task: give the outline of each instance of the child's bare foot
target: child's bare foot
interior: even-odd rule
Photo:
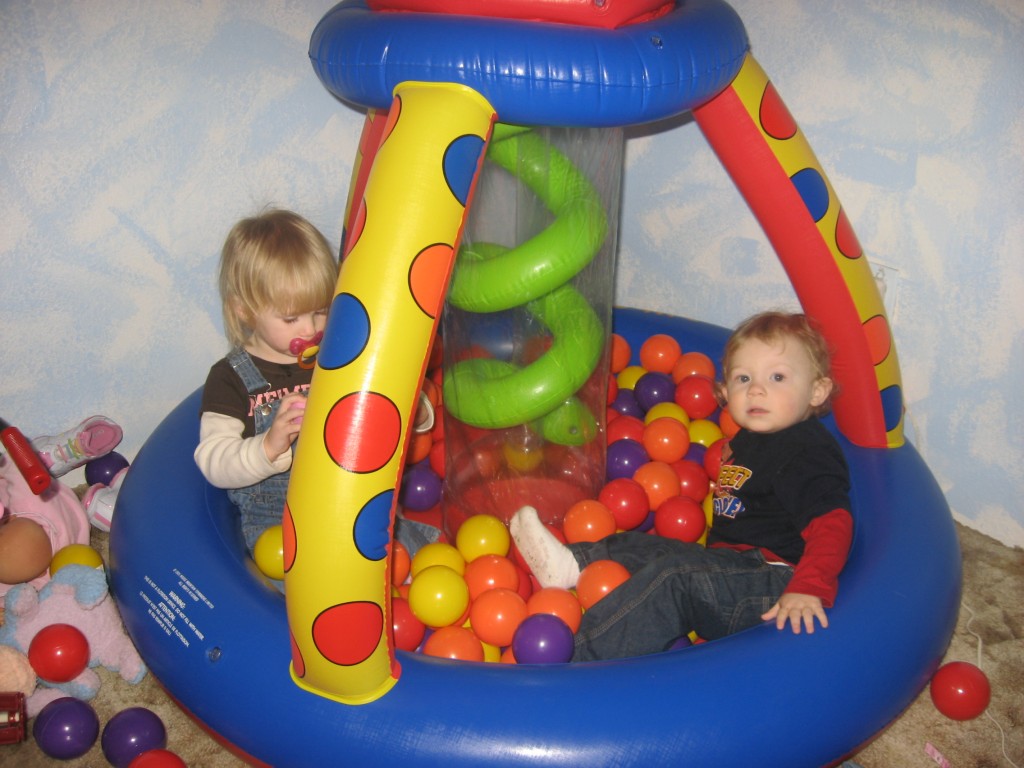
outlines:
[[[510,522],[510,532],[515,543],[539,583],[544,587],[558,587],[567,589],[575,586],[579,578],[580,568],[571,551],[556,538],[540,520],[536,510],[530,506],[524,506],[515,513]]]

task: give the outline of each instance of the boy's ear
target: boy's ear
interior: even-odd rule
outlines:
[[[816,380],[812,388],[811,406],[816,408],[826,402],[831,394],[834,386],[833,380],[828,377],[822,377]]]
[[[242,302],[236,297],[232,297],[229,301],[232,311],[244,324],[249,325],[250,314]]]
[[[720,407],[726,407],[728,399],[727,398],[727,389],[725,383],[717,380],[714,385],[714,394],[717,402]]]

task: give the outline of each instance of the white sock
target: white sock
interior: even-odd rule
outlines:
[[[541,521],[535,508],[525,505],[512,516],[510,523],[510,532],[515,543],[539,583],[544,587],[557,587],[568,589],[575,586],[580,576],[580,568],[571,551],[556,538]]]

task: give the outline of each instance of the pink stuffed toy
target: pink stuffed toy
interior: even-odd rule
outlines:
[[[99,677],[92,668],[101,665],[134,685],[140,682],[146,674],[145,666],[125,630],[115,604],[110,594],[103,570],[77,564],[63,566],[50,581],[39,591],[29,584],[18,584],[6,594],[4,623],[0,628],[0,644],[10,646],[27,655],[30,643],[38,631],[52,624],[70,624],[81,631],[89,643],[90,655],[88,666],[79,676],[66,683],[49,683],[40,680],[40,689],[29,701],[29,716],[33,715],[46,701],[38,694],[47,688],[56,689],[60,695],[87,700],[94,698],[100,687]]]

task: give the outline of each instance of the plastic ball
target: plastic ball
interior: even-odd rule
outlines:
[[[664,417],[668,417],[676,419],[686,425],[690,424],[691,419],[683,408],[673,401],[669,401],[659,403],[650,408],[644,416],[644,423],[648,424],[656,419]]]
[[[930,684],[930,695],[937,709],[948,718],[960,721],[974,719],[983,713],[989,705],[991,697],[990,681],[982,670],[973,664],[958,661],[948,663],[940,667],[933,677]]]
[[[579,628],[582,616],[582,606],[574,593],[565,589],[554,587],[547,587],[539,590],[529,597],[527,601],[527,610],[530,615],[543,613],[557,616],[564,621],[574,634]]]
[[[144,707],[133,707],[121,711],[112,717],[103,729],[101,740],[102,751],[108,762],[116,768],[127,768],[136,757],[151,750],[166,748],[167,736],[164,724],[157,714]]]
[[[49,568],[49,572],[52,578],[63,566],[74,564],[83,565],[93,568],[102,568],[104,564],[101,556],[94,548],[85,544],[70,544],[58,550],[52,557]]]
[[[427,511],[439,503],[442,489],[442,479],[433,471],[428,462],[422,462],[407,468],[401,483],[401,504],[411,510],[418,511]]]
[[[648,372],[639,378],[634,385],[633,392],[637,402],[641,409],[646,412],[655,405],[665,402],[673,402],[675,394],[675,385],[670,375],[664,373]]]
[[[680,355],[673,367],[672,374],[674,381],[678,383],[688,376],[695,375],[703,375],[714,380],[716,373],[714,362],[706,354],[691,350]]]
[[[738,432],[740,428],[733,418],[728,409],[722,409],[719,414],[718,423],[721,430],[726,438],[731,438]]]
[[[27,656],[30,664],[38,677],[48,683],[63,683],[73,680],[87,667],[90,657],[89,642],[79,629],[69,624],[55,623],[42,628],[35,635],[30,642]]]
[[[632,353],[631,347],[625,339],[617,333],[612,333],[612,347],[611,354],[610,369],[613,374],[617,374],[623,370],[628,366]]]
[[[84,471],[86,483],[91,486],[97,484],[109,485],[117,473],[129,466],[128,460],[122,455],[114,450],[110,452],[87,462],[84,467]]]
[[[413,614],[407,600],[396,596],[391,602],[392,608],[392,622],[395,645],[398,649],[410,652],[415,651],[421,644],[425,635],[426,625]]]
[[[186,762],[175,753],[165,749],[154,749],[143,753],[134,758],[129,764],[128,768],[187,768]]]
[[[606,478],[611,481],[620,478],[631,478],[634,473],[640,467],[651,459],[642,443],[629,439],[620,439],[608,445],[606,453]]]
[[[260,571],[270,579],[283,580],[284,576],[284,554],[283,531],[282,525],[272,525],[262,532],[255,542],[253,549],[253,558]]]
[[[478,557],[467,564],[464,576],[469,591],[470,599],[474,602],[483,592],[498,588],[519,590],[520,578],[518,567],[508,557],[494,554],[486,554]]]
[[[623,415],[609,423],[606,429],[607,441],[609,445],[622,439],[631,440],[637,443],[642,443],[642,438],[645,425],[642,419],[638,416]]]
[[[610,405],[610,407],[621,415],[641,418],[643,414],[643,410],[639,404],[632,389],[622,388],[620,387]]]
[[[574,648],[572,631],[559,616],[543,613],[539,613],[527,617],[519,626],[512,640],[511,649],[518,664],[537,664],[564,663],[571,660]]]
[[[504,556],[508,554],[511,538],[506,526],[498,517],[488,514],[477,514],[469,517],[462,523],[456,535],[455,545],[468,564],[482,555],[489,554]]]
[[[424,433],[417,433],[412,436],[406,457],[406,464],[410,465],[414,465],[428,458],[434,442],[432,434],[429,431]]]
[[[617,375],[616,379],[620,390],[632,390],[638,381],[647,371],[642,367],[638,365],[630,365],[620,371]]]
[[[544,458],[543,446],[529,441],[506,443],[502,445],[502,454],[508,467],[517,473],[530,473],[539,467]]]
[[[668,417],[657,418],[646,424],[643,437],[643,445],[650,459],[670,463],[680,460],[686,453],[690,445],[689,429],[684,424],[676,419]]]
[[[657,534],[664,537],[677,539],[681,541],[692,543],[699,541],[704,534],[707,526],[705,514],[701,504],[690,498],[683,496],[675,496],[664,501],[655,511],[654,527]]]
[[[440,477],[444,477],[446,473],[446,445],[444,439],[434,439],[432,443],[428,457],[428,463],[432,470]]]
[[[50,702],[41,709],[33,724],[33,738],[39,747],[47,756],[59,760],[71,760],[82,756],[91,749],[99,734],[99,720],[93,708],[87,703],[76,698],[64,697]]]
[[[591,499],[586,499],[575,503],[566,512],[562,525],[567,543],[584,542],[593,542],[615,533],[617,523],[615,517],[609,509],[599,501]]]
[[[647,493],[642,485],[634,479],[626,478],[620,478],[609,481],[598,494],[598,499],[615,517],[617,528],[624,530],[632,530],[642,523],[650,510]]]
[[[391,563],[391,567],[392,571],[391,580],[392,585],[397,586],[404,584],[410,573],[411,565],[411,559],[409,555],[408,550],[402,543],[395,539],[392,544]]]
[[[422,546],[412,558],[410,569],[411,575],[415,579],[419,573],[430,566],[439,565],[444,565],[460,575],[464,574],[466,562],[464,556],[452,545],[445,542],[437,541]]]
[[[502,647],[509,645],[517,628],[528,614],[525,600],[515,591],[501,588],[497,588],[483,592],[473,603],[470,609],[470,624],[477,637],[483,642]]]
[[[444,565],[431,565],[415,575],[410,586],[408,601],[414,615],[427,626],[434,628],[443,627],[456,623],[463,616],[469,604],[469,594],[468,587],[461,574]]]
[[[671,464],[680,482],[680,495],[690,498],[700,503],[707,495],[710,489],[710,479],[702,464],[694,461],[684,459]]]
[[[632,479],[642,486],[647,498],[648,510],[656,510],[665,500],[680,495],[680,483],[679,478],[675,471],[669,464],[659,461],[652,461],[637,470]]]
[[[724,437],[720,427],[712,421],[705,419],[695,419],[689,424],[689,429],[691,441],[708,447]]]
[[[463,627],[453,626],[446,626],[438,629],[428,637],[423,646],[423,654],[435,657],[467,661],[484,661],[484,654],[483,647],[480,640],[472,631]]]
[[[675,364],[682,352],[679,342],[674,338],[666,334],[659,333],[648,337],[642,344],[638,353],[640,363],[647,371],[671,374]]]
[[[597,560],[586,566],[581,572],[576,588],[578,598],[582,607],[587,610],[609,593],[628,579],[630,575],[624,566],[612,560]]]
[[[676,386],[674,394],[674,401],[682,407],[692,419],[702,419],[711,416],[719,408],[714,381],[709,377],[697,374],[685,377]]]
[[[722,464],[722,458],[723,452],[728,442],[725,437],[707,446],[702,462],[704,468],[709,478],[713,481],[717,481]]]

